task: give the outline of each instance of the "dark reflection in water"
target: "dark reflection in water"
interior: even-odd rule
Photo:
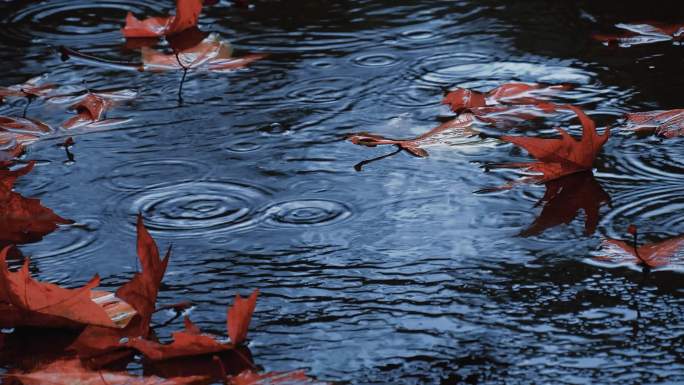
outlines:
[[[204,329],[222,334],[226,304],[235,293],[260,288],[261,295],[252,327],[250,348],[257,362],[272,371],[304,368],[319,378],[360,384],[467,383],[499,384],[674,383],[684,382],[682,288],[680,274],[656,271],[646,278],[630,269],[610,269],[585,263],[604,237],[623,239],[627,224],[637,223],[645,241],[655,242],[684,233],[682,139],[638,138],[618,130],[604,148],[590,184],[598,200],[610,195],[610,204],[566,218],[547,216],[534,204],[544,196],[544,186],[520,186],[510,191],[479,195],[472,192],[517,178],[515,171],[483,172],[482,164],[529,160],[527,154],[489,138],[430,148],[430,158],[419,159],[402,152],[354,171],[360,161],[389,153],[392,149],[356,147],[343,140],[349,133],[365,131],[393,137],[413,137],[429,130],[447,110],[440,102],[443,88],[456,86],[487,90],[509,81],[571,83],[577,86],[556,101],[582,105],[602,128],[628,111],[682,108],[682,46],[670,42],[623,49],[606,47],[590,39],[592,33],[609,30],[616,23],[647,19],[674,22],[682,6],[603,2],[481,1],[255,1],[247,10],[223,1],[205,10],[200,27],[230,39],[237,52],[268,52],[271,56],[233,74],[189,73],[183,87],[183,104],[176,98],[182,72],[155,73],[126,71],[61,60],[53,48],[61,45],[117,60],[138,61],[139,53],[124,49],[119,30],[126,12],[163,14],[172,2],[111,0],[95,2],[14,0],[0,3],[0,85],[15,84],[45,72],[52,83],[98,89],[135,89],[139,97],[116,106],[107,117],[128,119],[121,125],[75,136],[75,162],[64,163],[64,149],[55,146],[60,139],[37,142],[26,157],[42,161],[29,177],[17,181],[17,190],[76,222],[45,237],[44,241],[20,247],[23,253],[34,257],[40,279],[77,285],[98,271],[108,288],[119,286],[135,269],[133,222],[140,211],[162,246],[174,244],[174,253],[159,300],[168,303],[191,299],[198,305],[192,317]],[[27,112],[56,127],[67,118],[63,105],[36,100]],[[21,116],[25,101],[13,100],[0,106],[0,115]],[[558,124],[579,135],[580,126],[566,119],[541,124],[545,130]],[[595,233],[584,235],[589,222],[597,220]]]

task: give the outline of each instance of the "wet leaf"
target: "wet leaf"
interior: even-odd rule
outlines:
[[[560,109],[568,109],[574,112],[579,118],[583,128],[581,140],[577,140],[571,136],[563,129],[556,128],[561,135],[561,139],[552,139],[516,136],[502,136],[500,139],[522,147],[528,151],[538,162],[511,164],[510,166],[525,168],[543,175],[531,178],[530,181],[539,182],[545,182],[578,172],[591,169],[596,156],[608,138],[610,130],[606,128],[604,135],[598,135],[594,121],[587,116],[579,107],[567,105],[556,107]]]
[[[45,76],[38,76],[33,78],[32,78],[22,84],[14,85],[7,87],[0,87],[0,102],[2,102],[4,97],[42,97],[47,95],[58,86],[51,84],[40,84],[45,78]]]
[[[278,384],[285,385],[297,385],[301,384],[314,385],[324,385],[326,383],[307,377],[304,371],[283,372],[257,373],[250,371],[245,371],[231,378],[231,384],[236,385],[274,385]]]
[[[51,210],[41,205],[40,200],[31,198],[26,198],[14,191],[12,189],[17,178],[26,174],[32,170],[35,163],[31,163],[25,167],[16,171],[0,170],[0,246],[11,244],[21,244],[39,241],[46,235],[56,230],[58,224],[69,224],[73,222],[57,215]]]
[[[684,249],[684,234],[680,236],[655,243],[640,246],[635,250],[633,242],[626,242],[622,240],[614,239],[604,239],[601,246],[601,252],[605,255],[593,258],[598,262],[609,263],[612,265],[620,265],[629,264],[644,265],[651,268],[659,268],[668,266],[675,263],[680,265],[684,262],[682,252]]]
[[[485,93],[462,88],[457,88],[448,92],[442,100],[442,104],[448,104],[454,113],[479,107],[495,106],[501,104],[535,104],[542,103],[547,100],[549,96],[563,90],[568,90],[573,87],[570,85],[546,85],[530,83],[506,83]]]
[[[117,384],[136,385],[182,385],[209,384],[208,378],[202,376],[182,377],[165,379],[153,376],[134,376],[125,372],[99,371],[93,371],[84,367],[78,359],[71,359],[69,360],[59,360],[43,366],[31,372],[25,373],[12,372],[7,377],[18,380],[21,384],[28,385],[109,385]]]
[[[255,61],[263,58],[267,55],[259,54],[252,54],[237,58],[232,57],[232,46],[227,41],[221,40],[218,34],[212,33],[198,44],[190,48],[184,49],[174,54],[167,54],[145,47],[142,50],[142,58],[145,70],[159,71],[168,70],[180,70],[187,69],[204,70],[216,72],[230,71],[242,68]]]
[[[176,7],[176,13],[174,16],[162,17],[152,17],[142,20],[137,19],[130,11],[126,17],[126,23],[122,30],[124,37],[129,38],[143,38],[156,37],[175,34],[197,25],[202,6],[202,0],[177,0]]]
[[[121,343],[122,338],[147,338],[150,331],[150,322],[154,311],[159,288],[169,261],[170,248],[164,259],[161,259],[156,244],[145,227],[141,215],[137,221],[138,240],[136,245],[142,271],[135,274],[133,278],[116,291],[116,296],[132,306],[138,313],[124,329],[116,329],[94,326],[87,327],[79,336],[70,348],[78,353],[80,357],[90,359],[92,366],[102,366],[130,354],[130,349]]]
[[[667,24],[655,22],[634,23],[636,24],[622,23],[616,24],[615,26],[626,31],[619,34],[594,34],[593,38],[598,41],[611,45],[618,45],[622,47],[629,47],[635,45],[649,44],[667,41],[677,40],[681,40],[684,35],[684,24]]]
[[[611,201],[610,197],[596,180],[590,170],[569,175],[547,182],[545,194],[537,204],[544,204],[542,211],[532,225],[522,232],[520,236],[529,236],[541,233],[547,229],[563,224],[568,224],[578,215],[580,210],[584,210],[585,220],[585,234],[589,235],[595,232],[600,216],[599,212],[602,205]]]
[[[115,328],[124,327],[135,313],[128,305],[119,300],[109,293],[92,291],[99,283],[99,277],[95,275],[84,287],[77,289],[67,289],[53,284],[36,281],[30,277],[29,268],[29,258],[25,259],[23,266],[19,271],[13,272],[9,271],[6,260],[9,247],[5,247],[0,253],[0,275],[1,279],[0,292],[0,328],[11,328],[25,326],[57,328],[78,328],[87,325],[97,325],[109,328]]]
[[[627,114],[626,119],[628,124],[626,128],[641,133],[653,134],[667,138],[671,138],[679,136],[684,136],[684,109],[675,109],[673,110],[662,110],[645,112],[631,113]]]
[[[104,114],[111,104],[110,101],[102,97],[92,93],[89,93],[80,101],[68,108],[75,111],[77,115],[71,118],[62,124],[64,128],[69,129],[102,120]]]
[[[227,316],[227,326],[229,337],[234,344],[240,344],[245,341],[247,335],[250,322],[255,308],[259,290],[256,288],[248,298],[244,299],[238,294],[236,294],[234,304],[228,309]]]
[[[474,135],[479,133],[472,128],[475,118],[473,114],[469,113],[463,113],[458,116],[443,123],[428,132],[411,139],[392,139],[379,135],[362,132],[348,136],[348,140],[357,145],[361,145],[369,147],[374,147],[380,145],[394,145],[417,157],[428,157],[428,152],[421,147],[432,145],[439,144],[454,138],[461,138]]]
[[[46,124],[35,119],[3,116],[0,116],[0,148],[10,143],[14,143],[23,144],[32,142],[52,132],[51,128]]]

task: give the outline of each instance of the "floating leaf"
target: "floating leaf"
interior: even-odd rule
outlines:
[[[448,92],[443,99],[441,103],[449,105],[453,112],[460,112],[474,108],[481,107],[492,106],[500,104],[534,104],[543,103],[549,96],[559,91],[572,89],[571,85],[546,85],[530,83],[506,83],[485,93],[462,88],[457,88]]]
[[[100,96],[90,93],[88,93],[81,101],[69,107],[70,110],[74,110],[77,115],[71,118],[62,124],[64,128],[69,129],[102,120],[104,114],[109,107],[111,102]]]
[[[147,47],[143,47],[142,52],[142,58],[145,70],[159,71],[168,70],[198,69],[217,72],[236,70],[242,68],[255,61],[263,58],[267,55],[259,54],[252,54],[237,58],[232,57],[232,46],[227,41],[221,40],[218,34],[212,33],[198,44],[190,48],[184,49],[174,54],[166,54]]]
[[[586,170],[590,170],[597,155],[609,136],[609,128],[606,128],[604,135],[598,135],[595,124],[581,109],[575,106],[567,105],[557,107],[557,109],[568,109],[574,112],[579,118],[583,128],[581,140],[576,140],[561,128],[556,128],[561,135],[561,139],[552,139],[516,136],[502,136],[500,139],[522,147],[528,151],[539,162],[518,163],[509,166],[520,167],[543,174],[538,177],[531,178],[531,181],[540,182],[545,182],[578,172]]]
[[[684,35],[684,24],[666,24],[655,22],[635,23],[637,24],[621,23],[615,25],[615,26],[626,31],[620,34],[594,34],[593,38],[608,45],[618,45],[623,47],[627,47],[635,45],[648,44],[682,39]]]
[[[231,384],[236,385],[308,385],[324,385],[326,383],[315,380],[306,376],[304,371],[283,372],[257,373],[253,371],[245,371],[231,378]]]
[[[669,266],[675,262],[680,265],[684,262],[682,252],[684,249],[684,235],[659,242],[645,245],[635,248],[633,243],[615,239],[604,239],[601,246],[601,251],[604,255],[594,258],[595,261],[617,265],[631,264],[644,265],[650,268],[657,268]]]
[[[228,309],[227,316],[227,326],[229,337],[234,344],[240,344],[245,341],[247,335],[248,329],[256,303],[259,292],[257,288],[248,298],[244,299],[238,294],[236,294],[233,306]]]
[[[626,117],[628,125],[627,129],[633,130],[639,133],[653,134],[667,138],[671,138],[679,136],[684,136],[684,109],[675,109],[673,110],[662,110],[645,112],[629,113]]]
[[[0,102],[2,102],[4,97],[40,97],[48,95],[51,91],[55,89],[57,85],[51,84],[40,84],[42,80],[44,80],[45,76],[38,76],[33,78],[32,78],[22,84],[14,85],[7,87],[0,87]]]

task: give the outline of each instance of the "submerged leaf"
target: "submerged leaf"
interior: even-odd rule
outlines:
[[[97,371],[92,371],[84,367],[78,359],[70,359],[68,360],[59,360],[48,364],[28,373],[11,373],[7,376],[15,379],[26,385],[111,385],[115,384],[138,385],[187,385],[208,384],[208,379],[202,376],[180,377],[165,379],[153,376],[133,376],[125,372]]]
[[[462,88],[457,88],[448,92],[442,100],[442,104],[447,104],[455,112],[460,112],[480,107],[495,106],[501,104],[534,104],[543,103],[549,96],[559,91],[571,89],[571,85],[553,85],[549,86],[540,84],[530,83],[506,83],[485,93]]]
[[[299,371],[287,372],[281,372],[257,373],[250,371],[245,371],[231,378],[231,384],[234,385],[296,385],[324,385],[326,383],[315,380],[306,376],[305,372],[298,370]]]
[[[667,138],[671,138],[679,136],[684,136],[684,109],[675,109],[673,110],[662,110],[645,112],[631,113],[627,114],[626,118],[628,124],[627,128],[636,132],[653,134]]]

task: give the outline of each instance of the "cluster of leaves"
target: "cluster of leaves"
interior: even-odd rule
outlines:
[[[495,138],[524,148],[537,161],[487,165],[490,168],[519,168],[533,174],[499,187],[482,189],[478,192],[489,192],[509,189],[520,183],[543,183],[547,191],[538,203],[544,205],[538,217],[531,226],[521,232],[521,236],[537,235],[547,229],[563,223],[568,224],[583,210],[586,215],[585,231],[587,235],[594,233],[598,224],[601,206],[610,202],[610,197],[593,176],[592,169],[595,159],[610,136],[610,128],[606,127],[603,134],[598,133],[594,122],[579,106],[551,103],[548,98],[554,94],[572,89],[571,85],[551,85],[520,83],[507,83],[485,93],[463,88],[457,88],[446,93],[441,103],[448,105],[455,116],[426,133],[410,139],[394,139],[364,132],[353,134],[347,137],[354,144],[370,147],[381,145],[393,145],[397,147],[397,152],[359,163],[356,167],[358,171],[363,164],[404,151],[418,157],[428,157],[428,152],[422,147],[449,142],[449,138],[477,135],[474,123],[486,124],[497,129],[514,127],[517,122],[537,119],[547,114],[570,111],[577,116],[582,126],[582,136],[578,141],[564,129],[557,128],[560,138],[502,135]],[[640,133],[655,134],[665,138],[670,138],[684,134],[684,109],[630,113],[625,115],[623,129]],[[647,267],[659,267],[671,259],[684,244],[676,239],[666,242],[661,246],[644,246],[640,253],[647,256],[640,259],[632,259]],[[623,250],[630,250],[622,241],[609,241],[624,246]],[[632,254],[639,255],[635,239]]]
[[[168,324],[192,306],[190,302],[157,307],[157,298],[170,258],[170,249],[162,259],[156,244],[145,227],[141,215],[137,222],[137,251],[141,270],[113,293],[97,289],[101,279],[96,275],[82,287],[71,289],[31,278],[29,258],[24,258],[18,271],[11,270],[9,260],[23,258],[15,245],[37,241],[60,226],[73,223],[41,205],[39,200],[24,197],[13,190],[14,182],[34,169],[34,161],[20,168],[15,167],[27,144],[67,131],[56,131],[46,124],[26,116],[29,103],[38,98],[57,103],[69,103],[75,114],[61,125],[61,130],[67,130],[106,122],[105,112],[119,100],[134,97],[136,93],[126,90],[115,92],[66,92],[59,86],[44,82],[44,77],[36,77],[23,84],[0,88],[0,103],[11,98],[25,98],[27,102],[23,117],[0,116],[0,330],[0,361],[10,369],[2,378],[2,383],[41,384],[209,384],[217,381],[227,384],[316,384],[301,371],[285,373],[259,373],[252,360],[250,351],[244,344],[259,292],[255,290],[247,299],[236,295],[226,314],[227,339],[203,333],[186,315],[184,330],[173,333],[169,343],[160,342],[152,325],[153,313],[170,308],[177,314]],[[231,46],[216,35],[202,33],[196,28],[203,0],[178,0],[176,14],[168,17],[155,17],[139,20],[129,12],[122,32],[128,40],[164,37],[173,49],[172,55],[157,51],[141,44],[144,69],[204,69],[212,71],[225,71],[243,67],[264,55],[233,58]],[[136,354],[142,357],[144,376],[134,375],[124,370]],[[69,149],[75,142],[69,136],[63,145],[72,159]],[[64,48],[63,53],[81,54]]]

